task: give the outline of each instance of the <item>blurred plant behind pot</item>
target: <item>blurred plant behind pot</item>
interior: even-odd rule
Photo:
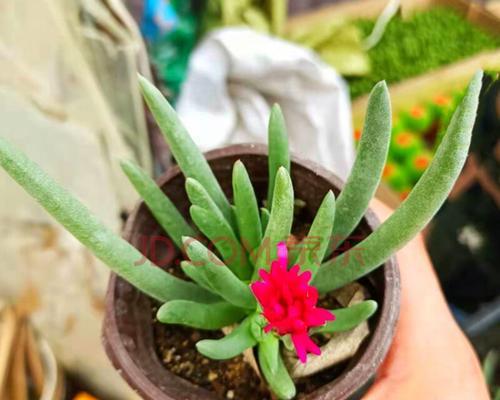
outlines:
[[[250,179],[243,164],[237,161],[233,170],[233,205],[229,202],[205,159],[162,94],[146,78],[139,77],[140,86],[147,104],[155,117],[186,180],[186,190],[192,204],[190,212],[194,224],[214,245],[217,254],[192,237],[195,231],[161,190],[139,167],[129,162],[123,164],[123,169],[165,231],[178,247],[182,243],[188,259],[180,265],[193,282],[182,280],[160,269],[147,259],[138,267],[137,261],[143,259],[139,251],[105,227],[79,202],[44,173],[40,168],[7,142],[0,139],[0,165],[72,233],[114,271],[142,291],[163,303],[156,316],[162,323],[181,324],[200,329],[216,330],[229,326],[235,327],[231,333],[219,340],[204,340],[196,344],[202,354],[215,359],[231,358],[256,345],[260,369],[271,390],[281,399],[293,398],[297,390],[283,362],[280,349],[294,347],[303,363],[308,352],[318,353],[319,349],[309,336],[351,329],[375,313],[376,303],[370,300],[345,309],[327,311],[316,307],[317,297],[357,280],[379,267],[421,230],[444,202],[464,163],[468,151],[481,85],[482,73],[477,73],[450,123],[448,130],[432,162],[412,192],[394,213],[369,236],[351,249],[334,258],[327,258],[339,244],[352,233],[362,218],[379,183],[387,156],[391,130],[390,98],[385,83],[381,82],[374,87],[369,102],[363,135],[351,174],[336,201],[331,191],[326,194],[307,236],[320,240],[316,248],[302,247],[298,255],[291,253],[289,271],[285,241],[291,232],[294,212],[294,193],[289,171],[290,163],[287,137],[283,117],[278,106],[273,107],[269,124],[269,193],[265,208],[260,208]],[[362,262],[354,255],[362,249]],[[240,259],[233,257],[235,247]]]
[[[413,105],[411,108],[405,109],[394,115],[388,158],[383,174],[383,179],[402,199],[406,197],[428,167],[444,135],[453,114],[464,95],[464,90],[447,92],[443,91],[434,95],[430,101]],[[354,135],[355,142],[359,142],[362,134],[361,128],[356,128]]]
[[[450,8],[440,7],[434,7],[428,10],[417,12],[407,20],[397,16],[390,21],[380,42],[368,52],[372,70],[369,74],[363,77],[348,79],[352,98],[368,93],[373,85],[381,79],[386,79],[389,84],[397,82],[418,75],[436,68],[473,55],[485,50],[492,50],[500,47],[500,37],[483,31]],[[373,29],[374,21],[366,20],[358,20],[357,25],[367,37]]]
[[[490,390],[491,395],[493,400],[500,400],[500,386],[497,385],[498,381],[497,377],[500,373],[499,365],[500,357],[498,350],[490,350],[483,361],[483,371],[486,382]]]
[[[302,26],[291,31],[285,31],[285,25],[288,14],[288,0],[268,0],[264,1],[248,0],[207,0],[203,6],[202,1],[191,1],[171,0],[170,4],[175,14],[171,28],[163,31],[158,27],[154,28],[155,35],[149,33],[156,22],[145,17],[149,6],[156,5],[159,11],[165,5],[155,0],[144,0],[142,8],[134,10],[143,13],[140,17],[136,14],[136,19],[140,22],[142,31],[149,45],[149,51],[152,63],[156,67],[159,77],[165,88],[165,92],[169,100],[174,104],[186,77],[190,55],[199,39],[214,29],[230,26],[247,26],[260,32],[275,35],[312,49],[341,74],[348,76],[364,76],[370,71],[370,62],[362,44],[362,30],[350,22],[341,18],[317,25]]]
[[[247,26],[260,32],[274,35],[309,48],[317,52],[323,60],[337,70],[339,74],[347,76],[364,76],[370,71],[370,62],[362,44],[362,31],[355,25],[342,17],[318,24],[302,25],[291,30],[284,29],[288,16],[288,0],[267,0],[263,1],[251,0],[207,0],[202,23],[204,33],[217,28],[231,26]]]
[[[136,17],[140,22],[141,30],[148,44],[151,61],[155,67],[161,81],[165,85],[167,95],[171,101],[175,101],[180,91],[181,86],[185,79],[187,72],[189,57],[195,45],[199,35],[200,1],[171,0],[167,2],[152,0],[143,0],[142,14],[141,18]],[[157,18],[161,18],[161,11],[168,7],[168,11],[164,12],[168,18],[163,29],[157,22]],[[157,16],[153,18],[147,18],[150,13]]]

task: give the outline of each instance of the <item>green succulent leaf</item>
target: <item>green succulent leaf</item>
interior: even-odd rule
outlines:
[[[181,261],[181,268],[185,274],[200,286],[207,290],[211,292],[218,297],[217,291],[212,288],[208,279],[206,275],[201,268],[199,268],[188,261]]]
[[[270,343],[262,342],[258,344],[258,357],[259,365],[263,375],[272,391],[278,398],[283,400],[292,399],[296,394],[295,386],[286,368],[279,352],[279,339],[273,336],[273,340],[269,339]],[[272,341],[278,343],[278,345],[270,342]],[[276,365],[274,360],[278,360]]]
[[[265,232],[269,221],[270,215],[270,214],[266,207],[261,207],[260,212],[262,227],[262,231],[264,235]]]
[[[322,261],[330,240],[332,229],[334,225],[335,213],[335,196],[331,190],[325,196],[315,217],[307,236],[299,246],[300,252],[296,261],[301,267],[302,271],[308,270],[311,271],[313,278],[316,273]]]
[[[295,348],[290,334],[286,334],[288,335],[281,336],[281,338],[280,338],[285,348],[286,349],[290,351],[294,351]]]
[[[276,177],[280,167],[284,167],[290,173],[290,159],[288,143],[288,137],[284,118],[280,106],[276,104],[272,107],[268,129],[268,145],[269,151],[268,164],[269,172],[268,195],[267,205],[272,211],[273,197]]]
[[[160,301],[168,301],[174,299],[185,299],[206,302],[214,301],[216,297],[209,292],[194,284],[172,276],[149,261],[135,248],[105,226],[76,198],[59,185],[41,169],[39,165],[30,160],[20,151],[0,137],[0,164],[14,180],[28,192],[38,203],[98,258],[108,265],[110,269],[143,292]]]
[[[274,375],[277,373],[278,369],[279,361],[279,346],[280,342],[277,336],[271,333],[267,333],[259,342],[259,359],[262,358],[262,362],[264,362],[269,370],[270,373]]]
[[[215,292],[228,302],[242,308],[249,309],[256,309],[257,303],[248,285],[244,283],[214,254],[201,243],[195,239],[187,237],[183,239],[185,250],[193,265],[200,270],[200,274],[204,274],[205,280]]]
[[[202,153],[201,153],[185,128],[182,124],[174,110],[158,89],[144,77],[139,75],[138,79],[141,91],[146,102],[161,130],[173,156],[186,177],[191,177],[197,180],[205,187],[228,221],[232,221],[232,217],[230,205],[219,184]]]
[[[257,312],[254,316],[250,326],[250,329],[254,337],[256,338],[257,342],[261,342],[265,336],[266,334],[263,330],[266,325],[267,325],[267,321],[263,315],[259,312]]]
[[[274,0],[270,2],[271,29],[274,34],[280,37],[283,33],[287,18],[288,14],[288,0]]]
[[[246,169],[242,162],[239,160],[234,163],[232,180],[234,201],[235,205],[235,213],[240,236],[244,245],[250,253],[260,245],[262,238],[261,219],[260,221],[259,210],[257,200],[253,187]]]
[[[187,194],[189,199],[192,204],[198,206],[211,212],[219,218],[227,221],[233,231],[234,236],[234,226],[232,223],[232,218],[228,219],[222,212],[203,185],[194,178],[186,178],[185,186]],[[230,205],[231,215],[234,213]]]
[[[320,292],[324,293],[343,286],[367,274],[384,263],[387,259],[416,235],[428,222],[438,210],[446,199],[466,160],[476,113],[481,85],[482,73],[478,72],[473,78],[461,103],[455,112],[445,135],[431,163],[407,198],[382,225],[364,240],[349,250],[337,257],[322,264],[313,282]]]
[[[246,312],[242,309],[226,302],[219,302],[207,304],[184,300],[172,300],[162,305],[157,312],[157,319],[161,322],[167,324],[177,324],[205,330],[216,330],[235,323],[239,321],[245,316]]]
[[[244,351],[256,345],[257,341],[251,332],[250,327],[253,318],[253,314],[245,319],[231,332],[223,338],[216,340],[202,340],[196,343],[197,350],[202,354],[212,359],[219,360],[229,359],[239,355]]]
[[[344,308],[332,310],[331,311],[335,316],[335,320],[327,323],[323,327],[315,328],[312,333],[327,333],[342,332],[350,330],[354,328],[372,316],[377,311],[377,302],[372,300],[367,300],[351,306]]]
[[[142,198],[160,225],[173,241],[178,248],[182,248],[182,236],[196,236],[195,230],[191,227],[165,193],[161,190],[153,179],[135,163],[131,161],[123,161],[120,166],[136,190]]]
[[[352,232],[364,215],[379,184],[387,157],[391,134],[391,114],[390,99],[386,83],[382,81],[375,85],[370,95],[367,110],[363,132],[358,148],[357,156],[348,179],[337,200],[337,216],[333,227],[331,244],[326,255],[329,256],[333,251],[335,246],[340,245]]]
[[[215,246],[222,257],[224,262],[237,277],[243,280],[249,279],[252,273],[252,269],[245,250],[227,222],[221,215],[214,214],[212,210],[207,210],[195,205],[190,207],[190,213],[193,221],[201,231]]]
[[[294,202],[294,198],[292,182],[289,173],[284,167],[280,167],[277,173],[274,191],[272,207],[269,220],[264,237],[256,255],[254,255],[256,259],[254,274],[252,279],[256,279],[258,275],[258,269],[262,268],[269,269],[269,261],[276,259],[277,247],[278,243],[287,239],[290,233],[293,219]]]
[[[259,7],[253,6],[249,6],[251,7],[246,8],[242,14],[242,18],[245,24],[252,28],[252,29],[265,34],[269,34],[270,30],[270,22],[267,17],[264,11]]]
[[[500,360],[500,356],[499,352],[495,350],[490,350],[487,354],[483,362],[482,370],[487,384],[490,388],[495,382],[495,374]]]

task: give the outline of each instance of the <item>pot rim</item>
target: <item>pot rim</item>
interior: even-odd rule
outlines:
[[[347,399],[371,379],[384,359],[391,345],[399,315],[400,301],[400,277],[396,258],[393,254],[383,265],[384,288],[383,301],[378,310],[380,314],[379,321],[375,328],[370,334],[366,347],[354,366],[344,372],[334,380],[322,386],[308,396],[314,395],[313,399],[332,399],[332,393],[335,399]],[[129,385],[143,397],[158,399],[168,399],[165,394],[151,382],[142,369],[134,362],[121,339],[118,329],[115,308],[115,286],[117,278],[117,274],[111,273],[106,296],[106,312],[103,324],[102,339],[105,350],[113,365]],[[204,153],[205,158],[209,161],[222,157],[244,155],[268,156],[267,146],[262,144],[237,144],[220,148]],[[345,184],[336,175],[314,162],[291,154],[291,161],[301,165],[334,185],[341,190]],[[123,232],[123,236],[126,240],[130,240],[134,227],[136,217],[144,203],[141,199],[127,219]],[[176,165],[171,167],[156,180],[160,187],[182,171]],[[369,208],[364,217],[373,232],[380,223],[374,212]]]

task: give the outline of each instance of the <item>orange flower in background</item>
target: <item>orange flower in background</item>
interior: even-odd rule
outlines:
[[[417,156],[416,156],[414,160],[414,165],[417,170],[422,171],[426,169],[430,163],[431,159],[430,155],[422,154]]]
[[[425,113],[425,110],[420,106],[414,106],[411,110],[410,112],[411,116],[418,119],[423,117]]]
[[[450,104],[451,102],[451,98],[450,96],[442,95],[436,95],[438,96],[434,97],[434,103],[440,106],[446,106]]]
[[[98,399],[85,392],[80,392],[72,399],[75,400],[98,400]]]
[[[402,147],[405,147],[412,143],[414,140],[414,135],[408,132],[402,132],[397,135],[396,140],[397,144]]]
[[[391,176],[394,172],[395,170],[395,166],[392,164],[388,163],[384,166],[383,173],[383,178],[387,178]]]

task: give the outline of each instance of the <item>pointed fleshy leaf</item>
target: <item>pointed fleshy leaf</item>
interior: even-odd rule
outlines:
[[[175,277],[156,266],[148,260],[134,247],[109,229],[76,198],[59,185],[41,169],[39,165],[30,160],[23,153],[0,137],[0,164],[15,181],[21,186],[50,214],[97,257],[106,264],[113,271],[143,292],[160,301],[167,301],[173,299],[187,299],[199,301],[212,301],[217,298],[207,291],[194,284]]]
[[[280,342],[277,336],[272,333],[267,333],[259,343],[259,359],[262,359],[261,362],[265,363],[271,374],[274,375],[278,372],[279,358],[279,346]]]
[[[262,228],[262,233],[264,234],[266,230],[269,221],[270,215],[270,214],[267,208],[261,206],[260,213]]]
[[[232,181],[233,191],[233,195],[235,206],[235,212],[240,238],[243,244],[249,252],[254,250],[260,245],[262,238],[262,231],[258,205],[256,196],[251,182],[244,164],[239,160],[234,163]]]
[[[198,206],[194,205],[190,207],[190,214],[194,223],[207,238],[213,243],[220,254],[224,262],[235,275],[242,280],[249,279],[253,270],[245,250],[240,242],[227,222],[222,216],[214,213],[213,211],[204,209]]]
[[[294,346],[293,341],[290,334],[286,334],[286,335],[280,337],[280,339],[282,342],[286,350],[291,351],[295,351],[295,347]]]
[[[205,356],[215,360],[224,360],[232,358],[239,355],[244,351],[256,345],[257,342],[250,329],[250,325],[253,318],[253,314],[244,320],[231,332],[223,338],[216,340],[202,340],[196,343],[197,350]]]
[[[282,241],[286,241],[289,235],[292,226],[294,206],[294,196],[292,182],[288,172],[284,167],[280,167],[277,174],[273,198],[273,202],[269,220],[264,237],[258,251],[254,256],[257,261],[254,263],[255,267],[253,276],[253,280],[257,279],[259,269],[263,268],[268,270],[271,262],[276,258],[277,244]]]
[[[274,346],[273,344],[267,345],[261,342],[258,347],[258,358],[260,369],[264,377],[272,391],[278,398],[283,400],[292,399],[296,394],[295,386],[285,366],[281,356],[279,353],[279,346]],[[277,359],[277,364],[276,368],[272,368],[275,359]],[[279,344],[279,340],[274,336],[274,340]]]
[[[481,85],[482,73],[478,72],[473,78],[461,103],[454,114],[444,137],[431,163],[407,198],[394,212],[390,217],[365,239],[349,250],[337,257],[322,264],[312,283],[323,293],[343,286],[367,274],[385,262],[398,250],[420,232],[439,209],[447,197],[460,173],[467,156],[477,109]]]
[[[158,186],[154,180],[148,176],[148,174],[132,161],[123,161],[120,166],[138,193],[142,198],[160,225],[172,240],[178,248],[182,248],[182,236],[195,236],[196,232],[187,222],[168,197]]]
[[[386,83],[382,81],[375,85],[369,97],[363,133],[358,148],[356,159],[346,183],[337,199],[337,214],[332,233],[332,239],[326,255],[329,256],[336,249],[332,248],[341,244],[350,235],[364,215],[379,184],[387,157],[391,134],[391,114],[390,99]]]
[[[210,211],[222,219],[226,220],[233,231],[233,234],[235,234],[234,226],[232,223],[232,218],[228,219],[213,200],[207,190],[203,186],[200,182],[193,178],[187,178],[185,184],[186,191],[188,196],[191,203],[202,208]],[[231,216],[234,212],[230,206],[231,212]]]
[[[139,85],[144,98],[167,142],[174,158],[185,176],[194,178],[202,184],[207,190],[226,218],[231,221],[232,217],[229,203],[218,182],[208,164],[205,158],[196,145],[178,117],[176,113],[165,98],[157,88],[145,78],[139,75]]]
[[[162,305],[157,312],[157,318],[160,322],[168,324],[177,324],[205,330],[214,330],[223,328],[239,321],[245,316],[246,312],[242,309],[226,302],[207,303],[200,303],[184,300],[172,300]]]
[[[211,288],[224,299],[230,303],[245,309],[255,309],[257,305],[255,298],[252,293],[249,286],[241,281],[221,260],[201,243],[193,238],[184,238],[184,244],[185,250],[193,265],[201,271],[205,276],[206,282],[209,282]]]
[[[367,300],[351,306],[349,307],[339,309],[331,310],[336,319],[325,324],[325,326],[313,329],[313,333],[325,333],[342,332],[350,330],[354,328],[372,316],[377,311],[377,303],[372,300]]]
[[[199,268],[194,265],[188,261],[181,261],[181,268],[185,274],[200,286],[213,293],[218,296],[216,291],[211,287],[210,283],[207,278],[205,273]],[[223,299],[218,299],[221,300]]]
[[[267,206],[271,212],[272,208],[272,202],[276,177],[280,167],[284,167],[290,173],[290,160],[288,142],[288,137],[284,118],[280,106],[276,104],[272,107],[268,129],[268,150],[269,154],[268,159],[269,166],[268,164],[269,173]]]
[[[310,270],[313,278],[322,262],[322,261],[330,241],[332,229],[334,224],[335,212],[335,198],[333,192],[329,191],[324,198],[320,206],[307,235],[299,245],[300,251],[296,261],[300,266],[302,271]]]

